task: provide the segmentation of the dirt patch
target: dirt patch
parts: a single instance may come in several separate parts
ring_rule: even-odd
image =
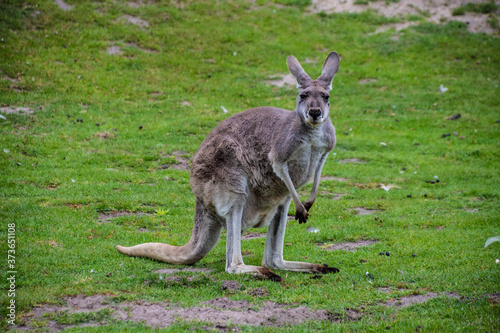
[[[322,191],[318,193],[320,196],[328,198],[334,200],[339,200],[344,196],[347,194],[337,193],[333,193],[326,191]]]
[[[347,159],[339,160],[338,163],[343,164],[349,163],[360,164],[366,164],[367,162],[363,160],[356,158],[350,158],[352,159]]]
[[[464,210],[471,213],[475,213],[479,212],[479,209],[476,209],[467,207],[465,208],[464,209]]]
[[[60,0],[55,0],[56,3],[59,8],[64,11],[68,11],[72,10],[74,6],[72,5],[66,4],[64,1]]]
[[[155,271],[155,273],[168,275],[180,272],[185,272],[204,273],[210,273],[214,270],[212,269],[203,268],[191,267],[186,267],[188,268],[180,269],[172,268],[162,269]]]
[[[178,151],[173,151],[171,155],[169,156],[174,157],[175,157],[176,161],[176,163],[172,164],[162,165],[161,167],[162,169],[166,169],[189,170],[190,168],[189,159],[184,156],[188,154],[186,152]]]
[[[342,317],[359,319],[359,313],[354,310],[346,310],[345,314],[333,316],[325,310],[312,310],[305,306],[293,307],[268,301],[261,306],[254,305],[245,300],[237,301],[222,297],[200,302],[198,306],[187,308],[177,307],[165,302],[153,303],[138,301],[133,303],[125,302],[117,305],[112,303],[103,295],[88,296],[78,296],[62,298],[66,304],[62,306],[50,305],[34,307],[29,315],[25,316],[26,320],[23,326],[17,326],[12,328],[23,330],[36,330],[36,321],[43,320],[47,322],[47,326],[52,331],[57,331],[75,326],[56,324],[52,317],[64,311],[71,313],[95,312],[104,309],[112,310],[107,319],[124,320],[144,323],[149,326],[156,328],[164,328],[180,321],[193,322],[204,322],[225,327],[229,325],[265,326],[278,327],[297,325],[313,320],[328,321],[341,321]],[[76,326],[81,327],[92,325],[105,325],[106,319],[98,323],[90,321]],[[53,314],[47,318],[46,314]]]
[[[3,73],[4,74],[4,78],[9,81],[13,83],[18,82],[19,82],[19,79],[17,78],[10,77],[9,75],[2,70],[0,68],[0,73]]]
[[[100,133],[96,133],[95,136],[101,139],[105,140],[110,138],[114,138],[115,136],[115,135],[109,132],[104,132]]]
[[[222,282],[221,286],[221,290],[224,291],[235,292],[241,290],[241,286],[237,281],[233,280],[226,280]]]
[[[378,81],[378,79],[368,78],[366,79],[362,79],[357,82],[360,84],[366,84],[373,83]]]
[[[439,297],[446,297],[459,299],[460,297],[455,293],[436,293],[430,292],[423,295],[411,295],[402,297],[386,302],[379,303],[379,305],[382,305],[390,307],[401,308],[413,305],[414,304],[418,304],[426,302],[431,299]]]
[[[149,28],[149,22],[140,18],[129,15],[123,15],[117,20],[120,21],[125,21],[129,23],[133,24],[144,30],[145,28]]]
[[[424,20],[434,23],[445,23],[451,21],[460,21],[466,24],[470,32],[484,32],[490,34],[498,35],[500,27],[492,28],[488,22],[491,18],[490,15],[497,17],[497,13],[489,14],[465,13],[464,15],[454,16],[452,14],[454,9],[465,5],[470,2],[473,3],[484,3],[484,0],[457,0],[453,1],[445,0],[435,0],[431,1],[425,0],[400,0],[396,2],[378,1],[371,1],[366,5],[355,4],[357,0],[345,0],[341,1],[335,0],[312,0],[312,4],[309,8],[310,12],[317,13],[321,12],[332,13],[334,12],[339,13],[343,12],[358,13],[368,10],[374,10],[380,14],[387,17],[397,17],[404,20],[411,16],[417,16]]]
[[[405,29],[409,27],[418,24],[415,22],[405,22],[401,23],[394,23],[382,25],[378,28],[376,29],[375,34],[380,33],[381,33],[390,29],[394,29],[397,32],[401,30]],[[396,35],[393,39],[397,40],[399,37]]]
[[[119,55],[123,54],[123,52],[120,46],[114,45],[112,45],[108,47],[106,52],[107,52],[108,55]]]
[[[320,180],[323,181],[338,181],[342,182],[347,181],[350,179],[340,177],[328,176],[321,176]]]
[[[384,210],[373,209],[369,209],[362,207],[356,207],[354,208],[349,208],[352,210],[356,211],[356,214],[359,215],[370,215],[376,213],[374,212],[379,212]]]
[[[320,243],[317,245],[324,249],[329,251],[338,250],[342,250],[354,252],[355,251],[360,247],[366,247],[378,243],[378,241],[376,240],[358,240],[360,241],[352,242],[348,242],[333,244],[326,244]]]
[[[144,52],[152,54],[157,53],[157,51],[151,49],[141,48],[138,44],[134,43],[133,43],[128,42],[124,44],[128,47],[132,47]]]
[[[22,115],[31,114],[34,112],[33,109],[25,107],[0,107],[0,112],[6,114],[18,114]]]
[[[255,297],[264,297],[269,296],[270,293],[269,292],[267,289],[260,287],[259,288],[255,288],[251,290],[248,294]]]
[[[251,239],[264,238],[268,235],[267,234],[256,232],[251,232],[242,236],[241,239],[244,240]]]
[[[106,222],[113,219],[118,217],[129,216],[137,216],[152,215],[152,214],[141,212],[118,211],[107,211],[105,212],[100,212],[98,217],[98,221],[102,223],[102,222]]]
[[[291,74],[286,74],[284,75],[279,75],[279,78],[272,78],[271,80],[265,81],[265,83],[279,87],[290,86],[296,86],[297,82],[293,75]]]

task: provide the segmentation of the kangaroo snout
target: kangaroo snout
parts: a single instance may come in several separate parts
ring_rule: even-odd
[[[308,114],[309,112],[309,116],[310,116],[314,119],[312,120],[316,120],[322,116],[322,112],[320,108],[310,108]]]

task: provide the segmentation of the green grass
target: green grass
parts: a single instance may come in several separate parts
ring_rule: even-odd
[[[475,13],[486,14],[492,13],[498,9],[498,7],[493,0],[490,0],[490,1],[482,3],[467,3],[466,5],[455,8],[452,12],[452,15],[457,16],[463,15],[467,12],[471,12]]]
[[[341,313],[347,307],[364,313],[359,321],[338,323],[305,323],[294,330],[385,331],[387,326],[398,331],[471,331],[499,330],[499,305],[488,301],[487,295],[499,291],[500,243],[483,248],[485,240],[500,233],[499,194],[500,40],[484,34],[470,34],[459,21],[443,25],[421,24],[391,38],[394,32],[372,34],[380,25],[394,21],[369,12],[358,14],[309,15],[297,1],[285,1],[293,5],[277,6],[272,2],[258,1],[255,7],[248,1],[189,1],[181,8],[164,0],[134,8],[125,1],[67,2],[75,6],[71,12],[60,11],[54,1],[4,0],[0,12],[0,93],[2,106],[31,107],[36,111],[29,115],[7,114],[0,122],[0,234],[4,276],[7,270],[8,223],[16,225],[16,301],[18,318],[26,315],[35,304],[56,303],[63,296],[105,294],[119,301],[165,301],[182,306],[196,306],[200,301],[223,296],[259,303],[269,300]],[[330,50],[338,51],[342,58],[331,94],[331,118],[337,130],[337,145],[323,169],[323,175],[347,178],[346,182],[324,181],[308,223],[321,230],[316,234],[304,232],[306,227],[292,220],[287,227],[285,259],[331,264],[341,271],[314,281],[306,273],[278,272],[285,280],[283,285],[225,273],[225,235],[211,253],[195,266],[215,269],[211,277],[185,284],[142,283],[155,280],[154,270],[176,266],[120,255],[113,246],[158,241],[180,246],[190,238],[195,200],[190,189],[188,171],[161,168],[173,162],[172,151],[181,151],[191,158],[206,135],[223,119],[249,108],[264,105],[293,109],[296,95],[293,87],[276,88],[263,83],[271,76],[287,73],[285,57],[293,53],[311,76],[319,76],[321,64]],[[141,324],[111,320],[109,313],[79,315],[61,314],[55,319],[72,323],[105,320],[110,326],[84,329],[92,331],[151,330]],[[463,299],[438,298],[397,311],[377,304],[394,296],[430,292],[457,292]],[[221,280],[235,279],[246,289],[265,287],[271,295],[257,300],[244,292],[227,295],[219,289]],[[380,243],[354,252],[323,250],[316,243],[335,243],[375,238]],[[259,266],[263,252],[263,238],[243,242],[243,249],[251,252],[244,262]],[[150,213],[145,215],[119,217],[101,224],[98,213],[112,210]],[[149,21],[149,27],[143,29],[119,19],[126,14]],[[2,277],[1,313],[6,315],[8,281]],[[355,206],[380,209],[376,214],[364,216],[354,214]],[[378,292],[377,287],[407,287],[391,296]],[[339,159],[362,158],[367,164],[339,164]],[[120,46],[124,54],[110,56],[105,50],[112,45]],[[191,324],[181,322],[164,331],[189,330]],[[381,183],[399,186],[386,192],[376,186]],[[330,193],[345,193],[339,201],[332,201]],[[367,270],[376,278],[372,281],[364,275]],[[300,191],[306,199],[310,185]],[[438,175],[440,183],[426,183]],[[450,90],[439,93],[441,83]],[[390,257],[378,255],[383,251],[390,251]],[[446,119],[460,112],[458,120]],[[377,80],[361,85],[361,79]],[[306,57],[318,62],[304,64]],[[261,329],[242,327],[247,332]]]

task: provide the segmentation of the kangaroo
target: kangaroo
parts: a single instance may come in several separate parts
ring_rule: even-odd
[[[190,183],[196,199],[194,225],[191,238],[185,246],[173,246],[161,243],[147,243],[129,247],[117,246],[117,250],[126,255],[145,257],[173,264],[195,264],[214,248],[224,227],[227,234],[225,271],[229,273],[250,273],[275,281],[282,281],[281,277],[273,273],[270,269],[320,273],[337,273],[339,269],[325,265],[283,260],[283,248],[288,209],[292,199],[295,206],[295,219],[302,223],[306,222],[316,197],[322,169],[329,153],[336,144],[335,130],[329,117],[329,92],[332,88],[332,81],[339,67],[339,55],[332,51],[324,62],[321,75],[315,80],[309,78],[294,55],[287,58],[288,69],[296,79],[299,91],[296,109],[292,111],[271,107],[259,107],[236,114],[221,122],[204,140],[194,157],[192,165]],[[262,266],[245,265],[241,253],[241,235],[246,229],[268,227]],[[312,181],[313,186],[310,196],[302,203],[299,198],[296,189]]]

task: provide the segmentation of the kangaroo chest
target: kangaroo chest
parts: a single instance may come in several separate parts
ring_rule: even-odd
[[[322,156],[327,152],[326,146],[315,145],[303,145],[298,148],[296,152],[292,155],[292,159],[289,160],[288,165],[289,174],[295,187],[298,188],[312,181],[319,164]]]

